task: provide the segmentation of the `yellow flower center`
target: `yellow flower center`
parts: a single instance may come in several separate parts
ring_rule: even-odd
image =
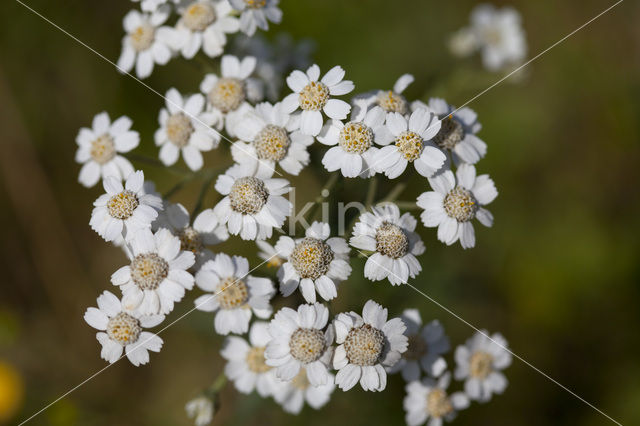
[[[386,222],[379,226],[376,232],[376,251],[391,258],[396,259],[405,255],[408,251],[409,243],[407,236],[401,228],[391,223]]]
[[[427,410],[432,417],[436,418],[440,418],[447,415],[453,411],[453,407],[445,391],[441,389],[436,388],[436,389],[431,390],[427,396]]]
[[[187,117],[184,113],[180,112],[170,116],[166,123],[166,130],[167,136],[172,143],[178,147],[183,147],[188,144],[190,137],[194,130],[194,127],[189,117]]]
[[[220,78],[209,93],[209,99],[212,105],[224,113],[236,110],[244,102],[246,97],[244,85],[244,81],[234,78]]]
[[[210,2],[206,1],[207,2],[197,2],[188,7],[184,12],[182,16],[182,21],[187,28],[193,31],[203,31],[217,19],[214,7]]]
[[[309,363],[315,361],[321,357],[324,352],[326,344],[323,333],[319,329],[298,328],[292,335],[289,342],[290,350],[292,356],[299,361],[305,363]]]
[[[263,181],[255,177],[243,177],[236,180],[232,186],[229,196],[230,198],[230,205],[233,210],[240,213],[249,215],[256,214],[261,210],[268,200],[268,192]]]
[[[248,352],[246,356],[246,360],[249,370],[253,372],[258,374],[265,373],[273,368],[265,364],[265,356],[264,358],[265,347],[251,347]]]
[[[468,190],[459,186],[457,186],[446,195],[443,203],[445,211],[450,217],[454,218],[459,222],[467,222],[474,218],[479,207],[472,193]]]
[[[126,190],[111,197],[107,203],[108,212],[111,217],[122,220],[128,219],[132,215],[139,204],[139,200],[134,192]]]
[[[137,341],[142,330],[139,320],[128,314],[123,312],[121,312],[109,320],[107,326],[107,335],[112,339],[124,346],[134,343]]]
[[[384,335],[382,331],[367,324],[358,327],[352,328],[349,332],[345,340],[344,345],[347,357],[350,363],[361,366],[371,366],[377,363],[384,346]]]
[[[489,353],[482,351],[477,351],[471,356],[470,363],[470,373],[471,377],[479,379],[485,379],[493,370],[493,357]]]
[[[219,284],[215,292],[217,294],[218,302],[223,309],[228,309],[245,308],[249,297],[249,293],[247,285],[242,279],[233,277],[228,277]]]
[[[339,136],[339,144],[343,149],[345,151],[349,153],[361,154],[367,151],[371,146],[373,139],[373,131],[363,123],[355,122],[349,122],[342,129]]]
[[[290,256],[290,262],[301,277],[304,278],[316,279],[328,272],[330,264],[334,257],[334,254],[328,244],[321,240],[314,238],[306,237],[297,244]]]
[[[395,144],[399,151],[404,157],[407,161],[412,162],[420,157],[423,149],[423,139],[419,135],[414,132],[410,131],[405,131],[396,137]]]
[[[261,159],[275,161],[280,161],[285,158],[286,154],[291,142],[286,130],[281,127],[269,124],[262,129],[256,136],[254,139],[254,144],[258,158]]]
[[[139,52],[149,49],[152,45],[154,41],[155,37],[155,28],[149,24],[145,23],[136,28],[130,35],[131,44],[134,49]]]
[[[299,98],[299,102],[300,108],[304,110],[317,111],[323,108],[329,99],[330,93],[329,88],[321,82],[313,81],[304,87],[300,93]]]
[[[102,165],[112,160],[116,156],[116,152],[115,145],[113,138],[108,134],[103,134],[93,141],[92,140],[90,151],[91,158],[98,164]]]
[[[157,289],[161,282],[167,277],[169,270],[169,264],[161,257],[155,253],[138,254],[133,260],[130,266],[132,279],[139,288],[143,290],[153,290]]]
[[[395,112],[405,115],[408,111],[408,103],[403,96],[392,91],[383,91],[377,94],[376,103],[387,112]]]

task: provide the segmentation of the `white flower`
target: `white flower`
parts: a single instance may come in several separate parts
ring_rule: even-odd
[[[194,278],[187,270],[195,263],[194,254],[189,251],[181,251],[180,239],[172,234],[169,230],[162,228],[154,234],[149,228],[138,231],[130,242],[132,252],[131,263],[117,270],[111,277],[111,282],[120,287],[123,293],[123,305],[126,309],[138,310],[143,314],[167,314],[173,310],[174,302],[178,302],[184,297],[185,291],[193,288]]]
[[[99,181],[101,177],[112,176],[120,180],[125,179],[135,170],[129,161],[117,153],[126,153],[137,147],[140,139],[138,132],[130,130],[132,122],[128,117],[123,116],[111,123],[107,112],[102,112],[94,117],[91,129],[87,128],[81,128],[76,139],[78,146],[75,157],[76,162],[83,164],[78,179],[80,183],[86,187],[92,187]]]
[[[168,63],[172,56],[171,44],[173,28],[161,25],[166,22],[171,12],[170,7],[164,6],[159,8],[149,15],[135,10],[130,11],[123,20],[123,24],[126,34],[122,42],[122,52],[117,65],[121,71],[130,72],[135,65],[136,73],[139,78],[145,78],[151,75],[155,64],[164,65]]]
[[[275,374],[275,369],[265,363],[265,348],[271,339],[268,330],[268,322],[256,321],[251,326],[249,333],[249,343],[242,337],[231,336],[226,338],[221,354],[228,362],[225,367],[225,375],[234,383],[237,390],[242,393],[249,394],[255,389],[261,397],[272,396],[281,385],[277,380]]]
[[[331,395],[335,388],[334,380],[334,376],[330,373],[326,384],[315,387],[310,384],[306,368],[302,367],[299,373],[291,381],[285,382],[280,382],[280,386],[273,397],[283,408],[287,412],[293,414],[298,414],[302,409],[305,402],[314,409],[319,409],[329,401]]]
[[[406,423],[410,426],[418,426],[423,424],[428,421],[428,426],[442,426],[444,421],[450,422],[456,417],[457,412],[469,406],[469,400],[463,392],[456,392],[448,395],[446,390],[450,382],[450,373],[446,372],[441,378],[436,381],[432,379],[426,378],[421,381],[415,381],[407,384],[406,389],[407,394],[403,402],[404,408],[406,412],[405,419]]]
[[[267,267],[274,267],[279,268],[287,259],[282,256],[275,248],[275,247],[266,241],[262,240],[257,240],[256,243],[260,251],[258,253],[258,257],[263,260],[267,262]]]
[[[241,334],[246,333],[249,328],[249,322],[253,313],[259,318],[267,319],[271,314],[272,308],[269,302],[275,292],[273,284],[270,279],[254,277],[249,274],[249,264],[246,258],[235,256],[231,257],[220,252],[213,260],[207,261],[196,274],[196,286],[209,293],[199,297],[195,301],[196,309],[210,313],[217,311],[214,322],[214,328],[218,334],[225,335],[230,333]]]
[[[290,295],[299,287],[304,299],[309,303],[316,303],[316,292],[325,300],[331,300],[337,296],[337,285],[348,278],[352,269],[348,262],[349,247],[344,239],[339,237],[330,238],[330,228],[328,224],[319,222],[315,222],[305,231],[305,238],[294,240],[287,236],[281,236],[276,245],[276,250],[287,260],[278,271],[278,277],[280,281],[280,292],[286,297]]]
[[[331,361],[334,334],[332,327],[327,327],[329,311],[324,305],[316,303],[312,305],[301,304],[296,310],[286,307],[277,312],[271,321],[268,331],[272,338],[267,345],[265,356],[267,365],[276,367],[276,375],[280,380],[291,381],[299,374],[301,369],[305,368],[309,382],[313,387],[327,384],[330,378],[328,367]]]
[[[416,220],[409,212],[400,216],[400,209],[394,204],[385,204],[371,209],[371,213],[367,212],[363,213],[354,227],[353,236],[349,242],[355,248],[374,252],[366,261],[364,272],[365,277],[373,281],[377,281],[387,278],[392,285],[398,285],[407,282],[409,278],[415,278],[422,269],[416,256],[424,253],[425,247],[418,234],[414,232],[417,224]]]
[[[331,120],[325,125],[317,138],[319,142],[333,147],[326,152],[322,160],[325,169],[332,172],[340,169],[343,176],[353,178],[359,176],[365,178],[371,177],[375,172],[375,159],[379,148],[373,147],[374,142],[383,145],[389,143],[394,139],[385,126],[386,114],[382,108],[374,107],[368,111],[361,107],[359,115],[351,114],[351,120],[346,124],[338,120]]]
[[[141,9],[146,12],[154,12],[159,8],[167,3],[172,3],[177,4],[181,0],[131,0],[137,2],[141,2]]]
[[[136,366],[148,363],[149,359],[148,351],[159,352],[163,343],[162,339],[155,334],[142,330],[146,328],[155,327],[164,320],[164,315],[156,315],[144,316],[137,312],[124,309],[119,299],[110,292],[106,291],[97,298],[98,308],[89,307],[84,315],[85,321],[92,327],[101,331],[96,334],[96,338],[102,346],[101,357],[110,363],[118,361],[122,355],[123,349],[131,363]]]
[[[450,348],[449,340],[445,333],[443,328],[439,321],[434,320],[422,327],[422,320],[419,311],[415,309],[408,309],[403,312],[401,317],[407,328],[405,334],[408,338],[408,346],[407,350],[396,364],[387,370],[390,373],[396,373],[400,370],[404,380],[408,382],[419,380],[421,376],[421,369],[433,377],[439,377],[448,366],[442,355],[448,352]]]
[[[216,1],[206,0],[196,0],[188,2],[179,10],[181,16],[176,25],[176,30],[174,34],[174,42],[186,59],[190,59],[194,57],[201,47],[204,53],[210,57],[216,57],[222,54],[227,41],[226,33],[236,33],[239,29],[239,20],[232,16],[233,9],[227,0]]]
[[[204,112],[205,98],[200,94],[195,94],[184,98],[176,89],[172,88],[166,94],[166,107],[159,112],[159,122],[161,127],[156,131],[154,137],[156,145],[161,147],[159,154],[160,159],[165,165],[169,166],[176,163],[181,152],[187,166],[194,171],[199,170],[203,165],[203,158],[201,152],[209,151],[216,147],[220,140],[220,134],[209,127],[213,122],[212,114]]]
[[[126,239],[130,239],[136,231],[150,227],[152,222],[157,218],[158,210],[162,210],[162,200],[154,195],[146,194],[143,188],[144,180],[144,175],[142,171],[136,171],[127,177],[124,188],[120,180],[108,175],[102,182],[106,193],[102,195],[94,202],[94,208],[91,215],[90,224],[91,228],[107,241],[114,241],[121,235]]]
[[[278,7],[279,0],[229,0],[232,6],[237,10],[242,12],[240,19],[240,30],[250,36],[254,34],[257,28],[267,31],[269,27],[268,22],[269,21],[279,24],[282,18],[282,12]]]
[[[424,210],[420,217],[425,227],[438,227],[438,239],[449,246],[459,240],[463,248],[472,248],[475,244],[475,233],[471,220],[477,218],[480,223],[488,227],[492,226],[493,217],[489,211],[483,207],[495,199],[498,194],[494,183],[487,174],[476,176],[476,170],[474,166],[467,164],[461,164],[457,170],[455,178],[452,171],[447,170],[429,179],[430,185],[435,191],[424,192],[417,199],[417,205]]]
[[[283,99],[283,107],[288,112],[293,112],[299,109],[303,110],[300,117],[300,130],[305,134],[315,136],[319,134],[323,126],[322,110],[330,119],[341,120],[346,118],[352,108],[347,102],[332,98],[332,96],[340,96],[351,92],[354,88],[353,81],[343,80],[345,72],[340,66],[334,66],[319,82],[320,74],[320,68],[314,63],[305,73],[296,69],[286,78],[287,84],[293,93]]]
[[[421,176],[430,177],[445,163],[446,155],[430,141],[440,130],[441,124],[434,112],[427,108],[418,108],[408,118],[398,113],[387,114],[386,125],[393,138],[384,144],[386,145],[377,152],[374,165],[377,170],[384,173],[388,178],[393,179],[401,175],[409,163],[413,163],[416,170]]]
[[[185,410],[189,418],[193,418],[195,426],[206,426],[210,424],[213,419],[215,409],[214,402],[209,398],[205,396],[200,396],[189,401],[185,406]]]
[[[501,371],[509,366],[512,360],[511,354],[507,348],[507,342],[501,334],[496,333],[489,337],[487,330],[476,333],[463,345],[457,347],[455,353],[456,366],[455,375],[456,380],[465,380],[464,387],[466,393],[470,399],[485,402],[491,399],[492,394],[500,394],[507,388],[507,380]]]
[[[280,228],[292,209],[292,204],[282,196],[290,191],[289,182],[284,179],[277,179],[271,178],[270,174],[251,174],[244,165],[235,165],[218,177],[215,187],[224,197],[213,209],[221,224],[225,224],[232,235],[240,235],[243,240],[265,239],[271,237],[273,228]]]
[[[252,170],[266,169],[266,172],[258,171],[257,173],[273,173],[277,162],[284,171],[293,175],[298,175],[304,166],[308,165],[310,158],[307,149],[314,141],[313,136],[305,135],[297,130],[298,120],[284,110],[281,103],[273,105],[267,102],[256,105],[254,109],[246,113],[238,123],[236,130],[237,137],[241,140],[233,144],[231,150],[234,161],[245,165]]]
[[[251,108],[247,101],[255,102],[263,98],[262,90],[255,79],[250,78],[256,67],[256,58],[251,56],[245,57],[240,61],[237,57],[230,55],[224,55],[221,61],[221,78],[215,74],[207,74],[200,85],[200,90],[207,98],[207,110],[210,114],[212,123],[216,123],[219,129],[224,122],[228,135],[234,137],[238,122]]]
[[[441,128],[437,135],[433,138],[433,142],[443,150],[450,150],[455,164],[463,163],[475,164],[486,155],[487,148],[487,144],[475,135],[482,127],[477,119],[477,115],[474,111],[467,107],[462,108],[458,111],[452,106],[442,99],[436,98],[432,98],[429,102],[429,106],[441,120]]]
[[[404,333],[406,328],[401,318],[394,318],[387,321],[387,309],[369,299],[364,306],[362,317],[355,312],[343,313],[339,314],[334,321],[337,346],[334,353],[333,366],[338,371],[335,381],[339,388],[346,392],[359,382],[365,391],[381,391],[386,388],[387,376],[385,369],[392,366],[399,361],[401,354],[407,350],[408,340]]]
[[[403,74],[395,83],[392,90],[379,90],[370,92],[354,97],[354,107],[353,114],[360,115],[362,108],[366,109],[372,106],[379,106],[387,113],[395,112],[404,115],[410,113],[410,106],[407,100],[402,94],[406,89],[414,80],[414,76],[410,74]]]

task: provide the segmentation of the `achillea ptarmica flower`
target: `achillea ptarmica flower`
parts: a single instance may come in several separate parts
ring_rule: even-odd
[[[477,119],[477,115],[474,111],[467,107],[462,108],[458,111],[444,100],[437,98],[432,98],[429,102],[429,107],[437,114],[441,121],[441,128],[437,135],[433,138],[433,142],[442,149],[451,151],[453,158],[454,164],[464,163],[475,164],[486,155],[487,148],[487,144],[475,135],[481,129],[481,125]]]
[[[408,382],[419,380],[421,376],[421,369],[432,377],[438,377],[443,373],[447,366],[446,361],[441,356],[450,350],[449,340],[445,333],[443,328],[439,321],[434,320],[422,327],[422,320],[419,311],[415,309],[408,309],[403,312],[401,317],[407,328],[405,334],[408,338],[408,346],[407,351],[402,354],[402,358],[392,367],[386,370],[391,374],[401,371],[403,379]]]
[[[375,160],[378,149],[374,146],[374,142],[382,145],[389,143],[394,139],[385,126],[386,114],[382,108],[374,107],[368,111],[362,107],[358,115],[351,114],[351,121],[344,123],[338,120],[331,120],[325,125],[317,138],[319,142],[332,147],[325,154],[322,160],[325,169],[331,172],[340,170],[342,175],[349,178],[360,177],[367,178],[375,174]]]
[[[266,32],[269,28],[268,21],[278,24],[282,21],[282,12],[278,7],[279,0],[229,0],[233,8],[241,12],[240,21],[240,30],[249,36],[253,35],[258,27]]]
[[[449,246],[459,240],[463,248],[471,248],[475,246],[475,233],[471,220],[477,218],[480,223],[488,227],[492,226],[493,217],[489,211],[483,207],[493,201],[498,195],[495,185],[488,175],[476,176],[476,170],[474,166],[467,164],[462,164],[458,167],[455,177],[452,171],[448,170],[429,179],[431,187],[435,190],[423,193],[417,199],[417,205],[424,210],[420,217],[425,227],[438,227],[437,235],[439,240]]]
[[[387,114],[386,125],[393,137],[377,152],[374,167],[391,179],[395,179],[403,173],[409,163],[413,163],[416,170],[421,176],[430,177],[445,163],[446,156],[431,140],[440,130],[441,124],[434,112],[426,108],[418,108],[408,118],[398,113]]]
[[[132,255],[130,265],[124,266],[117,270],[111,277],[112,283],[120,287],[123,293],[122,303],[126,309],[139,311],[143,314],[169,314],[173,309],[174,303],[179,301],[184,297],[185,291],[193,288],[194,278],[187,270],[195,263],[194,253],[181,250],[181,243],[179,238],[171,234],[169,230],[163,228],[154,233],[149,229],[139,230],[130,241]]]
[[[201,152],[209,151],[217,147],[220,140],[220,134],[209,127],[213,122],[213,115],[204,111],[205,105],[205,98],[200,94],[195,94],[185,98],[173,87],[166,94],[166,107],[159,112],[159,122],[161,127],[156,131],[154,137],[156,145],[161,147],[159,155],[160,160],[167,166],[175,164],[181,152],[186,165],[194,172],[203,167],[203,158]]]
[[[428,421],[428,426],[442,426],[444,421],[451,422],[456,416],[458,411],[465,409],[469,406],[469,398],[462,392],[456,392],[449,395],[446,390],[450,382],[450,373],[448,372],[441,376],[437,381],[429,378],[407,384],[406,389],[407,394],[403,402],[404,408],[406,412],[405,419],[406,423],[410,426],[418,426],[424,424]]]
[[[316,303],[312,305],[303,304],[298,307],[297,311],[287,307],[281,308],[271,321],[268,330],[272,338],[268,344],[265,352],[266,364],[276,368],[276,375],[280,380],[291,381],[300,373],[301,369],[306,369],[307,378],[312,387],[328,384],[330,377],[328,367],[331,361],[334,334],[331,326],[327,328],[329,313],[328,309],[323,305]]]
[[[246,258],[238,256],[231,257],[220,252],[213,260],[207,261],[196,274],[196,285],[208,293],[195,299],[195,305],[198,310],[209,312],[216,312],[214,323],[215,332],[224,336],[230,333],[241,334],[246,333],[249,328],[249,321],[254,313],[258,318],[266,319],[272,314],[272,308],[269,302],[275,292],[273,284],[269,279],[256,277],[249,275],[249,264]]]
[[[132,1],[141,3],[141,9],[145,12],[154,12],[160,7],[169,3],[177,4],[181,0],[132,0]]]
[[[265,349],[271,338],[268,332],[268,323],[261,321],[256,321],[251,326],[249,333],[249,343],[242,337],[231,336],[226,338],[221,354],[227,361],[224,371],[226,376],[232,381],[239,392],[249,394],[255,389],[261,397],[273,396],[280,385],[275,375],[275,369],[265,363]]]
[[[385,389],[387,380],[386,368],[392,367],[400,358],[402,353],[407,350],[408,340],[404,333],[406,328],[401,318],[394,318],[387,321],[388,310],[370,299],[364,306],[362,316],[354,312],[342,313],[337,316],[333,324],[335,329],[337,346],[334,353],[333,366],[338,372],[335,379],[336,385],[345,392],[360,382],[362,388],[366,391],[381,391]]]
[[[179,10],[181,17],[177,23],[174,35],[176,45],[186,59],[192,59],[201,48],[206,55],[213,58],[221,55],[228,39],[226,34],[238,32],[239,28],[239,20],[232,16],[233,9],[227,0],[216,1],[206,0],[187,1]]]
[[[401,217],[399,208],[393,203],[371,208],[371,213],[365,212],[360,217],[354,228],[353,235],[349,242],[354,247],[374,253],[367,258],[364,271],[364,276],[373,281],[377,281],[387,278],[392,285],[406,284],[409,278],[415,278],[422,269],[420,264],[416,257],[425,252],[425,246],[415,230],[418,221],[409,213],[405,213]]]
[[[189,418],[193,418],[195,426],[208,426],[212,422],[215,411],[214,403],[209,397],[202,395],[189,401],[185,406],[185,410]]]
[[[101,357],[110,363],[118,361],[122,355],[123,349],[131,363],[136,366],[146,364],[149,360],[148,351],[159,352],[163,343],[162,338],[143,329],[154,327],[161,323],[164,319],[164,315],[152,315],[148,316],[142,315],[138,312],[124,309],[119,299],[110,292],[106,291],[97,298],[98,308],[91,307],[85,312],[84,319],[90,326],[100,331],[96,334],[96,338],[102,346]]]
[[[314,409],[319,409],[329,402],[331,395],[335,388],[334,380],[334,376],[330,373],[326,384],[318,386],[312,386],[309,381],[306,367],[303,366],[295,377],[291,381],[285,382],[280,382],[280,386],[276,391],[274,398],[283,408],[287,412],[291,414],[298,414],[302,409],[305,402]]]
[[[224,197],[213,209],[221,224],[225,224],[232,235],[238,235],[245,240],[265,239],[271,237],[274,227],[280,228],[291,212],[292,204],[282,196],[290,191],[289,182],[285,179],[277,179],[271,178],[271,174],[260,173],[255,175],[249,172],[246,166],[236,165],[227,170],[224,174],[218,177],[215,187]]]
[[[135,170],[129,160],[118,154],[129,152],[138,146],[140,138],[138,132],[131,130],[132,121],[126,116],[121,117],[111,123],[109,116],[105,111],[93,117],[92,128],[81,128],[76,138],[78,149],[75,156],[76,162],[83,164],[78,179],[81,184],[86,187],[92,187],[102,178],[112,176],[121,180],[126,178]]]
[[[349,247],[344,239],[339,237],[330,237],[330,228],[328,224],[319,222],[315,222],[306,230],[305,238],[294,240],[287,236],[281,236],[275,247],[278,252],[287,259],[278,271],[278,277],[280,281],[280,291],[285,298],[290,295],[299,287],[303,296],[308,303],[316,303],[316,291],[325,300],[331,300],[337,296],[337,285],[348,278],[352,269],[348,262]]]
[[[155,64],[164,65],[168,63],[172,56],[172,39],[173,29],[167,26],[162,26],[170,16],[171,10],[169,6],[162,6],[150,14],[141,13],[136,10],[130,11],[123,20],[123,25],[126,33],[122,43],[122,52],[117,64],[119,69],[125,72],[129,72],[135,67],[138,78],[148,78],[153,71]]]
[[[511,365],[512,357],[507,348],[507,342],[501,334],[496,333],[489,337],[487,330],[483,330],[473,335],[464,345],[457,347],[455,352],[456,368],[454,373],[456,380],[465,380],[464,387],[466,393],[470,399],[488,403],[494,393],[499,395],[507,388],[507,380],[501,371]]]
[[[272,268],[272,267],[279,268],[287,259],[281,256],[281,254],[275,248],[275,247],[266,241],[262,240],[257,240],[256,243],[259,248],[258,257],[266,262],[267,267]]]
[[[294,92],[286,97],[282,102],[286,111],[291,113],[301,108],[300,129],[302,133],[313,136],[318,136],[323,126],[322,110],[330,118],[336,120],[345,120],[352,107],[346,102],[331,97],[344,95],[355,89],[352,81],[344,80],[345,71],[340,66],[336,66],[329,70],[319,82],[320,68],[314,63],[305,73],[299,70],[294,70],[286,79],[288,87]]]
[[[406,89],[414,80],[414,76],[410,74],[403,74],[395,83],[392,90],[379,90],[367,93],[354,97],[354,114],[360,114],[362,107],[366,109],[372,106],[379,106],[387,113],[395,112],[405,116],[411,112],[409,102],[402,94]]]
[[[143,188],[144,180],[144,175],[142,171],[137,171],[128,175],[124,187],[118,179],[111,176],[106,177],[103,181],[103,185],[106,192],[95,201],[89,224],[94,231],[107,241],[113,241],[122,236],[128,241],[138,230],[149,228],[158,215],[158,210],[162,209],[162,200],[157,196],[145,193]]]
[[[307,147],[313,144],[314,138],[297,130],[298,122],[291,114],[284,111],[281,103],[273,105],[267,102],[258,104],[252,111],[247,111],[236,127],[236,135],[240,140],[232,145],[231,151],[234,161],[247,167],[259,174],[266,173],[274,173],[277,164],[286,172],[293,175],[298,175],[304,166],[308,165],[310,159]]]

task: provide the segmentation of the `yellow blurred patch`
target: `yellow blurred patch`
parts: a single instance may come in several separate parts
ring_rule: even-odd
[[[22,379],[18,371],[11,365],[3,361],[0,361],[0,423],[6,422],[13,418],[22,403],[24,395],[24,387]]]

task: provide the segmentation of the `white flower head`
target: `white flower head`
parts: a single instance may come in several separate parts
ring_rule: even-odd
[[[401,317],[407,328],[405,334],[408,339],[408,346],[407,351],[402,354],[402,358],[393,366],[386,370],[390,373],[396,373],[400,370],[404,380],[408,382],[419,380],[421,376],[421,369],[432,377],[438,377],[445,371],[447,364],[442,355],[446,353],[450,350],[449,340],[445,333],[443,328],[439,321],[434,320],[422,327],[422,320],[419,311],[415,309],[408,309],[403,312]]]
[[[337,316],[333,324],[335,329],[337,346],[334,353],[333,366],[338,371],[335,381],[338,387],[344,391],[349,390],[359,382],[365,391],[381,391],[385,389],[387,381],[387,374],[385,369],[393,366],[400,358],[402,353],[407,350],[408,340],[404,333],[406,328],[400,317],[387,320],[388,310],[370,299],[364,306],[362,316],[354,312],[342,313]]]
[[[404,408],[406,412],[405,419],[406,423],[410,426],[418,426],[424,424],[428,421],[428,426],[442,426],[444,421],[451,422],[456,416],[458,411],[465,409],[469,406],[469,398],[462,392],[456,392],[449,395],[446,391],[451,379],[449,371],[440,377],[437,381],[429,378],[407,384],[406,389],[407,394],[403,402]]]
[[[266,364],[276,368],[276,376],[283,381],[291,381],[300,373],[301,369],[306,368],[307,379],[312,386],[326,385],[330,379],[328,368],[331,362],[334,333],[331,326],[327,327],[329,311],[324,305],[316,303],[311,305],[303,304],[295,310],[285,307],[276,313],[269,326],[268,331],[272,338],[268,343],[265,353]]]
[[[501,334],[497,333],[489,336],[486,329],[476,333],[463,345],[457,347],[455,353],[456,366],[455,375],[456,380],[465,380],[464,387],[466,393],[470,399],[485,402],[489,401],[494,393],[501,394],[507,388],[507,380],[501,371],[509,366],[512,361],[512,356],[507,347],[507,341]]]
[[[126,178],[135,170],[128,159],[119,154],[129,152],[138,146],[140,137],[138,132],[131,130],[132,121],[124,115],[111,123],[109,116],[105,111],[93,117],[92,128],[81,128],[76,138],[78,146],[75,157],[76,162],[83,164],[78,179],[80,183],[86,187],[92,187],[102,178],[112,176],[121,180]]]
[[[202,395],[187,402],[185,406],[185,410],[189,418],[193,418],[195,426],[206,426],[210,424],[213,419],[215,408],[214,402],[209,397]]]
[[[326,384],[317,386],[312,386],[308,378],[307,368],[303,366],[295,377],[291,381],[285,382],[280,382],[280,386],[276,391],[274,398],[283,408],[287,412],[291,414],[299,414],[305,403],[317,410],[329,402],[331,395],[335,388],[334,376],[330,373]]]
[[[486,155],[487,148],[486,143],[479,138],[476,134],[482,127],[477,119],[477,115],[474,111],[467,107],[457,110],[442,99],[436,98],[429,99],[429,106],[441,120],[441,126],[440,130],[433,139],[434,143],[443,150],[450,150],[455,164],[465,163],[474,164]]]
[[[316,292],[325,300],[331,300],[337,296],[337,285],[348,278],[352,269],[348,262],[349,247],[344,239],[339,237],[330,237],[330,226],[326,223],[315,222],[306,230],[305,238],[295,240],[287,236],[281,236],[275,247],[278,252],[288,260],[278,269],[278,277],[280,281],[280,292],[286,297],[290,295],[299,287],[304,299],[309,303],[316,303]]]
[[[143,314],[169,314],[173,309],[174,303],[179,301],[184,297],[185,291],[193,288],[194,278],[187,270],[194,264],[195,259],[193,253],[189,251],[182,251],[180,240],[177,236],[172,235],[169,230],[162,228],[154,234],[150,229],[144,229],[137,232],[130,241],[131,253],[131,263],[118,269],[111,277],[111,282],[120,287],[123,293],[123,306],[130,310],[138,310]]]
[[[248,343],[244,338],[232,336],[226,338],[221,354],[228,362],[225,367],[225,375],[232,381],[239,392],[249,394],[255,389],[261,397],[272,396],[281,385],[276,378],[275,369],[265,363],[265,349],[271,338],[268,332],[268,323],[261,321],[256,321],[250,326]]]
[[[410,114],[409,118],[397,113],[388,113],[386,121],[386,126],[393,137],[377,152],[374,166],[379,172],[383,172],[390,179],[396,178],[404,172],[408,164],[412,163],[419,174],[426,177],[430,177],[444,165],[447,156],[430,140],[439,132],[441,125],[440,121],[434,112],[427,108],[420,108]]]
[[[174,42],[185,58],[191,60],[201,48],[206,55],[213,58],[221,55],[227,42],[226,34],[238,32],[239,28],[239,20],[232,15],[234,11],[227,0],[214,1],[210,0],[195,0],[186,2],[179,10],[181,16],[176,25],[176,30],[174,34]]]
[[[126,33],[122,42],[122,52],[117,64],[120,71],[129,72],[135,67],[136,75],[140,78],[148,78],[153,71],[155,64],[164,65],[168,63],[173,54],[171,49],[173,29],[163,25],[170,15],[172,9],[168,6],[163,6],[148,14],[133,10],[128,13],[123,20],[123,25]]]
[[[253,35],[258,27],[266,32],[269,28],[268,21],[278,24],[282,21],[282,12],[278,7],[279,0],[229,0],[233,8],[241,12],[240,21],[240,30],[249,36]]]
[[[240,140],[232,145],[231,152],[234,159],[237,163],[245,165],[259,174],[266,173],[273,173],[277,163],[285,172],[295,175],[299,174],[303,167],[309,164],[310,158],[307,148],[315,141],[312,136],[306,135],[297,130],[298,119],[285,111],[281,103],[273,105],[266,102],[256,105],[254,109],[246,112],[236,127],[236,135]]]
[[[159,352],[163,343],[162,339],[154,334],[143,330],[147,328],[155,327],[164,320],[164,315],[142,315],[138,312],[126,310],[116,296],[106,290],[97,299],[98,308],[89,307],[84,315],[85,321],[92,327],[100,331],[96,335],[97,340],[102,346],[101,357],[110,363],[114,363],[120,359],[124,350],[127,357],[133,365],[137,366],[148,363],[149,359],[148,351]]]
[[[141,9],[145,12],[154,12],[160,8],[168,3],[178,4],[181,0],[132,0],[132,1],[141,3]]]
[[[91,228],[107,241],[113,241],[122,236],[128,241],[138,230],[149,228],[158,215],[158,210],[162,209],[162,200],[157,196],[145,193],[143,188],[144,180],[144,175],[142,171],[136,171],[128,176],[124,186],[119,179],[108,175],[102,182],[106,193],[100,196],[94,203],[94,208],[91,215],[90,224]]]
[[[154,137],[156,145],[161,147],[159,154],[160,160],[167,166],[175,164],[181,152],[186,165],[194,172],[203,167],[203,158],[201,152],[209,151],[217,147],[220,140],[220,134],[210,127],[214,120],[212,114],[204,111],[205,105],[205,98],[200,94],[195,94],[184,98],[177,90],[172,88],[166,93],[166,107],[161,110],[158,118],[160,127],[155,133]]]
[[[195,299],[196,309],[207,312],[216,312],[214,323],[215,332],[224,336],[230,333],[241,334],[248,332],[250,319],[254,313],[259,318],[266,319],[272,314],[272,308],[269,302],[275,292],[273,284],[269,279],[256,277],[249,275],[249,264],[246,258],[238,256],[231,257],[220,252],[213,260],[207,261],[196,274],[196,285],[208,293]]]
[[[406,115],[410,113],[410,107],[409,103],[403,94],[406,89],[414,80],[414,76],[410,74],[403,74],[395,83],[392,90],[378,90],[359,95],[354,98],[353,103],[354,109],[353,114],[359,115],[362,109],[367,109],[376,106],[381,107],[386,113],[390,113],[394,112],[402,115]]]
[[[330,118],[336,120],[345,120],[352,107],[346,102],[332,97],[344,95],[351,92],[354,88],[353,81],[343,80],[346,72],[339,66],[335,66],[320,80],[320,68],[314,63],[305,73],[299,70],[294,70],[286,79],[287,84],[293,93],[284,98],[283,103],[284,109],[288,112],[293,112],[299,109],[302,110],[300,117],[300,129],[302,133],[313,136],[318,136],[323,126],[322,110]]]
[[[415,257],[425,252],[425,246],[415,230],[418,221],[409,213],[405,213],[401,217],[399,208],[394,204],[385,204],[371,209],[371,213],[365,212],[360,217],[354,228],[353,235],[349,242],[355,248],[375,252],[367,258],[364,271],[364,276],[373,281],[377,281],[387,278],[392,285],[406,284],[409,278],[415,278],[423,268]]]
[[[222,224],[226,225],[231,235],[240,235],[243,240],[267,239],[271,237],[274,228],[280,228],[291,212],[292,204],[282,196],[290,191],[289,182],[285,179],[273,179],[270,174],[258,173],[251,173],[246,165],[236,165],[227,170],[224,174],[219,176],[215,186],[216,190],[225,197],[212,209]]]
[[[258,256],[261,259],[267,262],[267,267],[274,268],[279,268],[287,259],[282,256],[275,248],[272,244],[264,240],[257,240],[256,243],[259,249]]]
[[[475,233],[471,220],[477,218],[480,223],[488,227],[492,226],[493,216],[484,206],[493,201],[498,194],[494,183],[488,175],[476,176],[476,170],[473,165],[462,164],[458,167],[455,177],[452,171],[447,170],[429,179],[430,185],[435,191],[424,192],[417,199],[417,205],[424,210],[420,217],[425,227],[438,227],[438,239],[449,246],[459,240],[463,248],[471,248],[475,246]]]

